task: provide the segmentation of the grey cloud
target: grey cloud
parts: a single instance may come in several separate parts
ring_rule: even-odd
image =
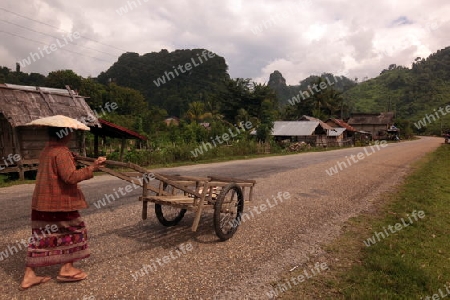
[[[225,57],[232,77],[257,78],[261,81],[267,81],[270,73],[276,68],[285,75],[288,83],[295,84],[312,73],[319,74],[323,72],[344,73],[350,77],[374,77],[391,63],[409,66],[416,56],[424,56],[448,46],[450,4],[444,0],[431,0],[427,3],[383,0],[375,2],[367,2],[356,0],[320,0],[316,1],[298,0],[268,1],[244,0],[212,1],[202,0],[196,1],[176,0],[161,1],[151,0],[105,0],[51,1],[33,0],[26,3],[17,1],[0,6],[56,27],[79,32],[82,38],[64,48],[82,55],[62,50],[56,51],[22,69],[26,72],[40,72],[45,74],[53,70],[70,69],[83,76],[96,76],[113,64],[121,53],[128,51],[141,53],[158,52],[163,48],[170,50],[178,48],[207,48]],[[2,23],[2,30],[25,38],[21,38],[0,32],[0,64],[14,69],[16,61],[23,59],[43,45],[23,39],[30,38],[50,45],[55,39]],[[62,31],[0,10],[0,17],[49,34],[61,36]],[[415,37],[421,44],[401,44],[401,36],[407,33]],[[134,2],[136,7],[121,15],[116,11]],[[252,28],[266,22],[267,26],[258,34],[252,33]],[[272,25],[268,22],[275,16],[283,16]],[[292,7],[299,6],[294,13]]]

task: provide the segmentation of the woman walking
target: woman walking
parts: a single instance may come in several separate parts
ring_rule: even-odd
[[[71,282],[83,280],[88,276],[85,272],[74,267],[73,262],[89,257],[90,253],[87,243],[87,233],[86,226],[78,211],[89,207],[77,183],[93,177],[93,172],[99,169],[106,159],[100,156],[93,165],[77,170],[75,160],[67,145],[71,141],[73,129],[89,130],[89,128],[79,121],[63,116],[54,116],[33,121],[28,125],[35,125],[48,126],[49,142],[40,155],[36,184],[32,199],[32,210],[31,214],[32,236],[38,237],[29,244],[27,252],[25,274],[19,289],[25,290],[33,286],[50,281],[51,277],[36,275],[34,269],[38,267],[49,266],[58,264],[62,265],[57,278],[58,282]]]

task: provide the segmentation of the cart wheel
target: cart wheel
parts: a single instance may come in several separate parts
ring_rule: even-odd
[[[155,204],[155,213],[159,221],[163,226],[167,226],[168,227],[177,225],[183,218],[187,210],[185,209],[178,208],[167,205]],[[170,188],[167,183],[163,183],[163,190],[167,192],[171,192],[169,190]]]
[[[168,227],[177,225],[182,219],[186,213],[186,209],[182,209],[173,207],[167,205],[155,204],[155,213],[157,217],[157,218],[161,224]]]
[[[235,183],[231,183],[223,188],[216,200],[214,210],[214,224],[216,235],[223,241],[227,240],[233,236],[241,222],[241,217],[244,207],[244,199],[242,191],[240,187]]]

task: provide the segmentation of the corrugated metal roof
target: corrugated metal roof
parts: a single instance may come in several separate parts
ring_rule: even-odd
[[[274,127],[272,131],[272,135],[277,136],[308,136],[312,135],[317,127],[320,123],[317,121],[274,121]]]
[[[332,128],[332,127],[319,119],[310,116],[304,115],[300,118],[300,120],[317,121],[321,125],[324,130],[331,130]]]
[[[134,139],[147,140],[147,137],[143,136],[136,132],[116,124],[107,121],[102,119],[98,119],[98,121],[102,124],[101,128],[91,127],[91,132],[95,134],[104,135],[105,135],[116,138]]]
[[[345,128],[337,127],[335,128],[334,128],[330,130],[328,130],[328,136],[334,137],[339,136],[347,129]]]
[[[330,120],[337,125],[341,127],[345,128],[349,131],[354,132],[358,131],[357,130],[347,123],[340,119],[328,119]]]
[[[67,89],[63,89],[44,87],[39,87],[40,90],[47,93],[58,94],[67,95],[69,96],[70,94],[68,90]],[[4,86],[14,89],[30,91],[36,91],[38,90],[36,86],[26,86],[11,84],[5,83]],[[72,90],[72,91],[75,95],[75,91]]]

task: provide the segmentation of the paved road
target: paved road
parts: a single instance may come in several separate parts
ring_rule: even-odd
[[[98,209],[93,203],[128,184],[106,174],[80,184],[91,206],[82,213],[88,224],[92,257],[78,264],[89,274],[89,279],[83,282],[63,285],[52,282],[25,292],[16,291],[22,275],[25,250],[19,248],[17,241],[29,237],[29,217],[30,197],[35,185],[23,185],[0,189],[1,221],[0,252],[5,251],[10,255],[0,263],[0,299],[176,299],[268,299],[267,293],[271,290],[271,284],[294,268],[309,268],[313,262],[326,263],[331,269],[333,262],[323,261],[321,246],[333,240],[346,220],[367,209],[387,190],[400,182],[412,163],[441,144],[441,138],[423,138],[419,140],[364,148],[358,147],[333,151],[274,157],[155,170],[161,172],[188,175],[209,175],[232,176],[257,180],[254,205],[246,207],[249,218],[242,225],[234,237],[226,242],[219,242],[214,233],[211,211],[204,212],[198,232],[194,233],[189,230],[194,216],[188,213],[177,227],[163,228],[153,215],[153,207],[149,205],[149,220],[140,220],[141,206],[137,199],[141,190],[135,190]],[[41,274],[56,275],[57,267],[39,268]],[[273,206],[264,212],[252,209],[270,201]],[[291,195],[274,204],[273,199],[280,192]],[[147,264],[147,272],[139,272]],[[333,167],[336,174],[328,175]]]

